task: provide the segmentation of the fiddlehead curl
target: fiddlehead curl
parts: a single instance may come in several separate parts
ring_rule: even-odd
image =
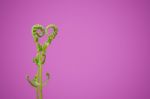
[[[33,37],[35,42],[38,43],[38,39],[43,36],[44,36],[45,32],[45,30],[43,26],[39,24],[35,24],[32,28],[32,35]]]
[[[50,79],[50,74],[48,73],[46,73],[46,77],[47,76],[45,81],[43,83],[44,86],[47,84],[49,79]]]
[[[28,76],[27,74],[26,79],[30,84],[30,85],[34,87],[38,87],[39,85],[37,81],[37,80],[36,76],[33,80],[30,80],[29,74]]]
[[[43,51],[46,51],[47,48],[50,44],[52,40],[56,37],[58,30],[57,26],[53,24],[49,24],[46,28],[45,32],[48,37],[47,41],[44,43],[43,47]],[[50,29],[53,29],[53,32],[52,33],[48,33],[49,28]]]

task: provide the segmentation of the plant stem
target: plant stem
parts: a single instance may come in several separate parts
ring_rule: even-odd
[[[36,98],[39,99],[39,88],[37,86],[36,91]]]
[[[43,98],[42,95],[43,97],[42,92],[42,65],[39,66],[39,72],[38,70],[39,76],[39,85],[40,83],[39,88],[39,99],[42,99]]]

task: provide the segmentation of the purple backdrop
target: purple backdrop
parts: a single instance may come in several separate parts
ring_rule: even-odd
[[[36,65],[32,62],[32,58],[35,56],[36,50],[31,33],[31,29],[33,25],[38,23],[45,26],[51,23],[55,23],[59,28],[59,33],[50,46],[47,51],[47,58],[44,67],[44,71],[43,75],[45,80],[45,72],[50,72],[52,77],[47,86],[43,88],[44,99],[150,99],[150,5],[150,0],[82,0],[49,0],[45,1],[43,0],[39,1],[25,0],[0,0],[0,23],[1,32],[0,39],[1,43],[0,52],[1,57],[0,58],[1,67],[0,71],[0,99],[35,99],[35,91],[25,79],[25,75],[28,74],[32,77],[36,72]]]

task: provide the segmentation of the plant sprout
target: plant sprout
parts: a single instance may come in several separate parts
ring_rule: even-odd
[[[43,86],[45,86],[50,78],[50,74],[48,73],[46,73],[47,78],[43,83],[42,78],[42,67],[45,62],[46,58],[46,51],[48,47],[51,43],[54,38],[56,37],[58,30],[58,28],[53,24],[51,24],[47,26],[46,27],[45,29],[42,25],[38,24],[35,24],[32,28],[32,34],[34,41],[36,45],[37,51],[36,55],[33,59],[33,61],[37,66],[37,72],[32,80],[30,80],[30,76],[29,78],[28,74],[26,78],[27,80],[30,84],[30,85],[34,87],[36,91],[36,95],[37,99],[41,99],[43,98],[42,91]],[[44,44],[40,44],[39,42],[39,38],[43,37],[45,34],[48,38]],[[52,33],[48,33],[49,28],[50,29],[53,29],[53,32]]]

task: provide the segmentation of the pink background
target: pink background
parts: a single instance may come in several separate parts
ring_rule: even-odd
[[[150,99],[150,0],[46,0],[36,1],[30,0],[0,0],[0,30],[1,28],[0,37],[1,46],[0,49],[0,61],[1,65],[0,72],[0,99],[35,99],[35,91],[25,79],[26,74],[29,74],[32,78],[36,71],[36,65],[32,63],[32,59],[35,55],[36,51],[31,32],[31,27],[35,24],[39,23],[45,26],[51,23],[55,23],[59,28],[59,32],[56,38],[48,49],[46,62],[44,66],[44,70],[43,75],[45,80],[45,72],[50,72],[52,77],[47,86],[43,90],[44,99]]]

